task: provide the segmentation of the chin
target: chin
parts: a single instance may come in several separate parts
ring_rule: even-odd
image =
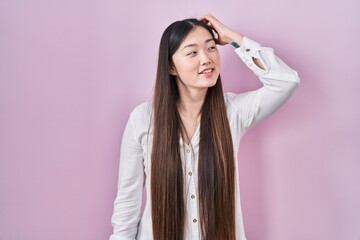
[[[209,82],[209,87],[212,87],[216,85],[217,81],[217,78],[216,80],[211,82],[210,84]]]
[[[202,80],[204,85],[204,86],[209,87],[211,87],[215,85],[216,84],[219,77],[219,75],[215,76],[217,77],[214,76],[210,78],[204,79]]]
[[[210,87],[214,86],[216,84],[219,77],[219,75],[217,75],[216,78],[213,78],[207,81],[210,81],[208,82],[209,86]]]

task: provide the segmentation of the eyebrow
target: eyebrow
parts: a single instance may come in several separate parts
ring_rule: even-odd
[[[186,48],[191,47],[198,46],[198,44],[189,44],[185,46],[184,46],[182,50],[184,50]],[[205,40],[205,43],[207,43],[211,41],[215,41],[214,42],[216,41],[212,38]]]

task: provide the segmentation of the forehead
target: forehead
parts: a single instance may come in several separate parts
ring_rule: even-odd
[[[187,36],[183,41],[181,44],[181,46],[187,45],[190,44],[200,44],[205,42],[206,40],[211,39],[213,38],[209,31],[203,27],[197,26],[191,30]]]

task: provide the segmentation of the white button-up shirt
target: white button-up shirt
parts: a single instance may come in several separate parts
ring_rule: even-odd
[[[150,187],[152,139],[152,102],[146,102],[136,107],[131,113],[123,135],[120,157],[120,164],[118,190],[114,205],[114,210],[112,218],[113,230],[110,240],[152,240],[151,191]],[[235,195],[236,201],[236,240],[246,240],[240,202],[240,193],[238,181],[238,149],[241,138],[248,129],[275,111],[288,99],[299,84],[299,78],[297,73],[276,56],[272,48],[263,47],[258,43],[244,36],[241,46],[235,50],[241,59],[259,78],[264,85],[256,90],[238,94],[228,93],[224,95],[234,148],[236,183]],[[184,143],[180,137],[179,143],[184,171],[186,205],[185,240],[201,239],[199,220],[199,210],[198,193],[197,189],[200,125],[196,130],[189,144]],[[266,69],[262,70],[253,62],[253,57],[259,59]],[[141,209],[143,200],[144,186],[147,199],[143,213]]]

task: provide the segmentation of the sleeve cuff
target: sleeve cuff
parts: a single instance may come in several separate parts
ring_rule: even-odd
[[[259,43],[244,36],[241,44],[240,47],[235,49],[235,52],[241,59],[245,64],[247,66],[257,75],[261,75],[265,74],[268,70],[269,69],[267,65],[263,60],[259,52],[263,50],[263,48],[260,43]],[[260,68],[254,63],[253,58],[258,58],[262,62],[265,67],[266,71]]]

